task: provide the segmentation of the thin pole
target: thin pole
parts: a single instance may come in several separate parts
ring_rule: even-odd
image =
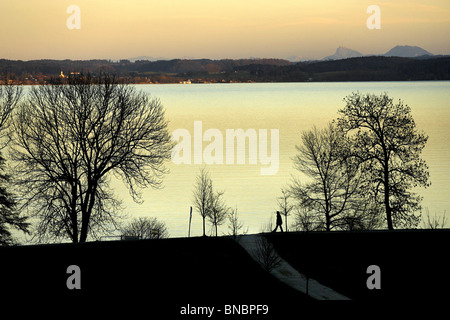
[[[192,206],[190,207],[190,211],[189,226],[188,237],[190,237],[191,224],[192,214]]]

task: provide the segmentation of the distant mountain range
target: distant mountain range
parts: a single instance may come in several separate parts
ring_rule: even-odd
[[[43,83],[53,77],[68,76],[81,73],[90,73],[95,74],[110,73],[114,74],[130,83],[178,83],[188,80],[192,83],[217,82],[291,82],[314,81],[377,81],[434,80],[450,80],[450,56],[433,55],[421,48],[409,46],[398,46],[381,55],[363,55],[357,51],[339,46],[334,55],[326,57],[325,60],[291,61],[280,59],[223,59],[219,60],[203,59],[178,59],[150,61],[151,57],[138,57],[134,59],[114,61],[108,60],[33,60],[27,61],[0,59],[0,83],[6,78],[13,79],[17,82],[27,84]],[[297,60],[302,57],[292,57]]]
[[[341,46],[339,47],[338,47],[335,53],[335,54],[328,56],[322,59],[323,60],[337,60],[351,58],[357,57],[361,57],[363,56],[360,52],[347,48]]]
[[[338,60],[358,57],[369,56],[403,57],[410,58],[414,58],[428,56],[433,56],[433,54],[424,49],[417,46],[401,45],[397,45],[384,54],[371,54],[363,55],[358,51],[348,48],[341,46],[337,48],[335,53],[326,57],[320,60]],[[143,56],[128,58],[127,60],[133,63],[137,61],[152,61],[150,62],[173,60],[168,58],[163,57]],[[318,61],[313,59],[308,59],[305,57],[298,55],[296,56],[290,56],[286,58],[287,61],[297,63],[297,62],[314,61]],[[178,60],[201,60],[190,57],[183,57]],[[249,57],[251,58],[240,60],[264,60],[261,58]]]
[[[376,56],[399,57],[404,57],[413,58],[425,56],[434,56],[431,53],[417,46],[397,45],[384,54],[376,54],[364,55],[357,51],[352,49],[341,46],[337,48],[335,53],[320,60],[337,60],[344,59],[367,56]],[[163,57],[141,56],[137,57],[126,59],[133,63],[137,61],[152,61],[173,60]],[[312,61],[302,56],[290,56],[285,59],[291,62],[297,62]],[[190,57],[183,57],[179,60],[200,60]],[[260,58],[251,57],[248,59],[242,59],[245,60],[264,60]]]
[[[417,46],[410,46],[406,45],[402,46],[398,45],[388,51],[384,54],[378,56],[394,57],[398,57],[413,58],[425,56],[434,56],[431,53]],[[326,57],[321,60],[336,60],[360,57],[364,56],[360,52],[345,47],[339,46],[334,54]],[[374,56],[373,54],[369,56]]]

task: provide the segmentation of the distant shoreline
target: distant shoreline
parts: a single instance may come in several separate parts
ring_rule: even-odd
[[[267,84],[274,83],[272,84],[281,83],[335,83],[340,82],[342,83],[347,82],[351,83],[352,82],[431,82],[450,81],[450,79],[446,80],[372,80],[361,80],[337,81],[339,80],[333,81],[274,81],[256,82],[252,81],[246,82],[212,82],[192,83],[192,85],[211,84],[261,84],[265,83]],[[132,85],[182,85],[182,83],[172,82],[174,83],[129,83],[125,82],[119,84]],[[8,83],[11,85],[29,86],[50,85],[60,85],[62,84],[42,83],[29,84],[19,83]],[[0,83],[0,86],[5,86],[5,83]]]
[[[334,60],[301,62],[295,63],[279,59],[208,60],[210,59],[188,60],[137,61],[133,62],[123,60],[116,62],[105,60],[89,60],[83,61],[61,60],[46,60],[20,61],[0,59],[0,84],[18,84],[31,85],[63,83],[65,79],[83,74],[99,75],[104,74],[114,74],[120,82],[127,84],[187,84],[210,83],[269,83],[310,82],[358,82],[381,81],[429,81],[450,80],[450,56],[427,56],[411,58],[371,56]]]

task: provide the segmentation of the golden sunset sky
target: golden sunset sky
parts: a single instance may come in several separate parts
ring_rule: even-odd
[[[347,0],[337,1],[317,0],[313,1],[293,0],[157,0],[1,0],[0,5],[0,58],[25,60],[44,59],[123,59],[141,56],[172,58],[246,58],[250,57],[273,58],[286,58],[290,56],[299,56],[310,59],[320,59],[334,53],[338,46],[348,47],[364,54],[383,54],[396,45],[417,45],[435,54],[450,54],[450,0],[385,1]],[[381,10],[381,30],[369,30],[365,24],[370,15],[366,12],[368,5],[378,5]],[[66,12],[70,4],[80,7],[80,29],[69,30],[65,23],[71,14]]]

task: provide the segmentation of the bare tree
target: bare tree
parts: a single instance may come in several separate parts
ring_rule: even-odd
[[[228,216],[229,223],[228,227],[230,231],[229,235],[230,235],[234,238],[232,239],[238,240],[240,232],[243,235],[247,234],[248,230],[248,229],[241,232],[244,226],[243,222],[239,220],[237,208],[232,209],[231,207]]]
[[[271,216],[267,221],[267,223],[262,224],[260,228],[260,231],[261,233],[272,232],[274,228],[273,225],[273,221],[272,214]]]
[[[11,136],[10,128],[11,122],[11,115],[21,99],[23,95],[23,91],[21,86],[7,85],[0,85],[0,151],[6,145],[10,142]]]
[[[203,221],[203,236],[205,236],[205,221],[207,217],[214,229],[216,237],[218,234],[218,227],[224,223],[228,213],[229,209],[226,205],[223,199],[224,191],[215,191],[213,187],[212,180],[209,173],[206,168],[202,168],[196,182],[193,193],[194,204],[199,213],[202,217]]]
[[[155,188],[160,187],[163,174],[167,172],[164,166],[164,161],[169,160],[172,146],[168,132],[163,108],[159,100],[154,99],[130,86],[118,84],[114,78],[109,76],[94,78],[90,76],[69,78],[67,85],[44,85],[32,88],[27,100],[20,105],[14,121],[15,137],[13,154],[17,164],[16,168],[19,176],[19,187],[23,190],[24,204],[39,221],[37,229],[39,238],[47,236],[54,238],[68,237],[74,242],[86,242],[88,235],[95,236],[96,232],[102,232],[108,227],[115,224],[120,203],[115,199],[109,187],[109,177],[113,174],[125,182],[133,199],[137,202],[141,201],[140,188],[151,186]]]
[[[276,251],[272,243],[268,241],[266,237],[262,236],[258,236],[256,241],[256,250],[255,255],[257,260],[263,268],[266,271],[270,272],[274,269],[280,265],[282,260]]]
[[[285,219],[285,229],[287,233],[288,231],[288,217],[290,213],[293,208],[293,205],[289,202],[290,195],[289,191],[286,189],[281,189],[282,194],[278,199],[278,204],[280,213],[284,215]]]
[[[337,225],[338,229],[351,231],[356,230],[369,230],[378,229],[385,226],[383,215],[382,206],[371,197],[368,191],[369,196],[363,197],[362,195],[364,192],[365,188],[361,187],[359,192],[355,196],[356,200],[349,203],[349,209],[344,214]]]
[[[141,239],[155,239],[168,238],[169,235],[166,224],[154,217],[142,217],[140,218],[135,218],[122,229],[122,235],[127,236],[133,236],[138,237]]]
[[[350,95],[344,99],[346,106],[339,112],[341,116],[338,120],[338,126],[346,135],[350,141],[352,151],[351,155],[359,161],[360,166],[364,171],[366,186],[365,190],[379,203],[384,205],[388,229],[392,229],[396,226],[411,227],[417,226],[421,217],[414,213],[421,210],[420,202],[422,198],[410,191],[414,187],[426,187],[430,186],[428,168],[424,160],[419,157],[429,137],[423,133],[416,130],[416,126],[409,107],[400,100],[396,103],[385,93],[380,95],[368,94],[362,94],[358,92]]]
[[[206,218],[209,216],[210,204],[213,192],[212,187],[212,181],[210,177],[209,173],[206,168],[202,168],[199,175],[197,176],[196,181],[193,192],[193,197],[194,205],[197,210],[201,216],[203,220],[203,236],[206,236],[205,223]]]
[[[445,214],[445,210],[441,218],[438,217],[436,212],[432,218],[427,207],[426,209],[426,214],[427,218],[426,222],[424,219],[423,223],[423,227],[429,229],[441,229],[445,227],[447,223],[448,220]]]
[[[325,230],[325,226],[324,217],[319,214],[312,211],[305,207],[301,207],[297,206],[294,211],[294,221],[293,228],[297,231],[307,231],[305,232],[314,231],[321,231]]]
[[[349,204],[358,190],[359,182],[358,167],[346,156],[348,152],[344,137],[336,128],[333,124],[329,124],[325,129],[320,130],[314,127],[311,131],[303,132],[302,137],[303,144],[297,147],[298,153],[294,160],[294,164],[296,169],[305,174],[312,180],[308,183],[304,184],[297,179],[294,179],[290,187],[290,193],[294,199],[298,200],[298,205],[321,214],[324,216],[326,230],[329,231],[340,223],[340,220],[349,208]]]
[[[215,191],[211,192],[210,207],[208,218],[215,230],[215,236],[218,237],[218,227],[224,223],[229,212],[229,208],[227,207],[223,198],[224,191]]]

